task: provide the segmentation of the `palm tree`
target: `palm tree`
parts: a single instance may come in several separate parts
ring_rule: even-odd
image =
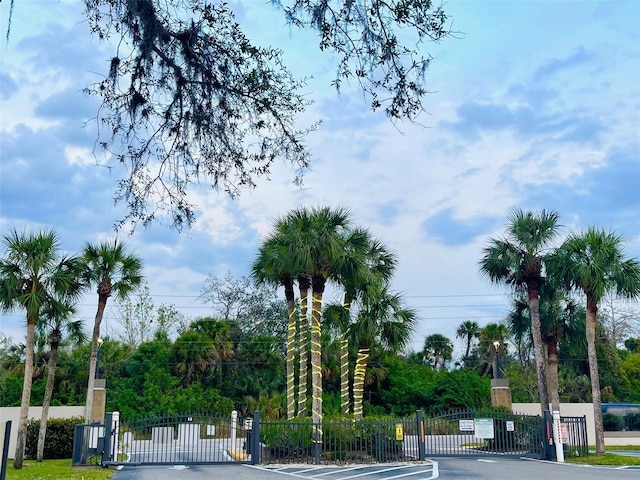
[[[540,289],[543,281],[543,268],[548,255],[547,250],[555,237],[559,227],[557,213],[544,210],[538,213],[516,209],[509,214],[506,239],[490,239],[489,244],[483,251],[483,256],[480,261],[480,270],[492,282],[509,286],[517,290],[526,290],[531,314],[532,332],[539,394],[542,413],[549,408],[549,399],[546,378],[546,372],[540,323],[539,302]]]
[[[473,339],[477,337],[480,331],[480,328],[477,322],[468,320],[461,323],[456,332],[456,338],[466,339],[466,345],[464,359],[468,357],[471,350]]]
[[[50,347],[48,357],[48,372],[46,386],[43,400],[37,448],[37,461],[42,462],[43,458],[48,418],[48,413],[53,393],[58,352],[60,344],[64,339],[63,334],[65,330],[69,337],[74,343],[79,344],[83,343],[86,339],[83,329],[82,320],[71,321],[70,317],[76,313],[75,305],[69,302],[60,301],[53,299],[43,308],[42,315],[44,321],[39,323],[37,327],[43,330],[48,330],[50,341]]]
[[[308,299],[311,286],[311,281],[309,277],[303,274],[297,277],[299,293],[298,337],[299,370],[298,373],[298,416],[302,417],[306,416],[307,410],[307,393],[308,371],[308,333],[309,329],[308,308]]]
[[[433,358],[433,369],[437,371],[439,363],[443,371],[447,361],[452,359],[453,345],[450,339],[441,334],[431,334],[425,338],[423,353],[428,362]]]
[[[547,377],[552,407],[552,411],[559,411],[560,407],[558,366],[558,346],[563,338],[573,342],[578,341],[574,335],[580,331],[576,326],[577,318],[584,318],[583,312],[575,302],[567,297],[562,291],[545,282],[541,289],[540,306],[541,333],[547,354]],[[529,309],[529,304],[526,298],[516,297],[513,303],[513,311],[509,314],[508,319],[510,330],[516,338],[520,338],[531,335],[531,319]]]
[[[86,401],[85,421],[89,423],[92,419],[93,407],[93,393],[94,389],[98,346],[98,339],[100,335],[100,328],[104,312],[108,300],[114,293],[117,299],[124,300],[128,294],[141,285],[143,279],[142,272],[142,262],[136,254],[128,253],[125,244],[116,239],[112,241],[105,241],[98,244],[86,243],[83,250],[84,276],[87,285],[97,285],[98,305],[92,333],[92,344],[89,368],[89,374]]]
[[[355,322],[350,325],[350,336],[354,345],[358,347],[354,377],[353,391],[354,403],[353,411],[355,421],[363,417],[362,403],[364,388],[364,380],[371,348],[376,343],[380,343],[387,351],[399,351],[408,344],[415,329],[417,317],[415,311],[404,306],[404,298],[399,294],[390,292],[387,285],[379,284],[371,284],[363,294],[359,311]]]
[[[58,235],[53,230],[36,232],[24,232],[20,234],[15,230],[3,236],[4,256],[0,261],[0,307],[4,312],[19,308],[25,310],[27,322],[24,376],[19,424],[16,439],[16,450],[14,458],[14,467],[20,469],[23,463],[29,406],[31,394],[34,358],[35,329],[40,319],[41,311],[54,295],[73,297],[80,293],[81,285],[79,281],[79,264],[76,258],[61,255]]]
[[[327,281],[334,278],[336,266],[345,253],[345,231],[350,227],[349,211],[342,208],[332,209],[328,207],[310,209],[298,208],[287,215],[286,223],[291,231],[290,255],[297,266],[298,275],[305,278],[311,278],[312,301],[311,324],[312,409],[312,421],[314,425],[313,440],[316,449],[322,443],[322,384],[321,361],[321,319],[323,295]]]
[[[586,332],[596,435],[596,453],[601,456],[605,453],[599,376],[595,337],[598,306],[601,300],[608,292],[615,291],[618,296],[626,298],[634,298],[640,296],[640,263],[633,259],[625,259],[622,250],[622,237],[594,227],[589,227],[586,232],[573,234],[563,243],[549,263],[549,275],[563,284],[567,289],[581,291],[586,297]]]
[[[259,250],[258,255],[252,266],[252,275],[260,282],[264,282],[284,287],[285,297],[287,305],[288,315],[286,350],[286,387],[287,419],[295,417],[295,354],[296,326],[297,322],[294,289],[294,267],[291,263],[291,258],[288,254],[288,247],[289,241],[286,236],[288,230],[284,218],[276,221],[275,233],[264,241]]]
[[[336,305],[331,305],[330,321],[331,325],[338,334],[340,347],[340,375],[341,397],[341,411],[344,415],[349,413],[349,377],[348,330],[351,323],[350,314],[352,303],[358,300],[371,284],[389,281],[395,269],[397,262],[396,256],[380,241],[372,237],[368,231],[362,228],[356,228],[347,232],[345,240],[345,253],[336,266],[335,271],[336,279],[344,287],[344,296],[341,308]]]

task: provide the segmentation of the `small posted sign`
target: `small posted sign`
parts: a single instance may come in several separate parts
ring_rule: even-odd
[[[511,432],[513,432],[515,429],[514,421],[506,421],[506,431]]]
[[[474,420],[472,419],[462,419],[460,420],[459,421],[459,430],[462,431],[474,431]]]
[[[475,438],[494,439],[494,428],[493,419],[491,418],[485,419],[482,418],[474,420],[475,426]]]
[[[568,427],[567,423],[562,422],[564,423],[560,423],[560,434],[561,440],[563,444],[568,444],[569,442],[569,438]]]
[[[401,424],[396,424],[395,429],[395,434],[396,440],[401,441],[402,441],[404,437],[403,432],[403,425]]]

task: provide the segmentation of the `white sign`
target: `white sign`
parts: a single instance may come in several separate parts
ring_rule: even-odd
[[[472,420],[459,420],[459,430],[462,431],[474,431],[474,420],[470,419]]]
[[[515,430],[514,427],[514,421],[506,421],[506,429],[508,432],[512,432]]]
[[[494,430],[493,419],[490,418],[486,419],[474,419],[475,427],[475,438],[494,439]]]

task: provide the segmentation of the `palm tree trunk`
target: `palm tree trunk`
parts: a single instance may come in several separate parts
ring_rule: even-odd
[[[354,420],[360,420],[363,416],[363,396],[365,375],[370,353],[369,349],[362,348],[358,350],[354,375],[353,395],[354,397]]]
[[[340,377],[341,399],[341,411],[344,415],[348,415],[350,406],[349,397],[349,372],[348,349],[348,340],[347,333],[343,332],[341,335],[340,344]]]
[[[349,408],[350,404],[349,399],[349,370],[348,347],[348,335],[347,328],[346,324],[342,329],[340,343],[340,377],[341,399],[341,412],[347,416],[349,413]],[[350,317],[351,296],[346,292],[343,306],[345,310],[347,319],[351,318]]]
[[[322,383],[321,360],[321,316],[323,289],[324,285],[319,285],[314,281],[312,296],[311,354],[312,384],[312,422],[313,426],[312,435],[312,442],[314,445],[314,456],[321,446],[323,434],[322,429]]]
[[[100,327],[108,297],[101,295],[100,294],[97,311],[95,318],[92,336],[92,344],[90,360],[86,401],[85,418],[85,423],[91,423],[93,419],[93,396],[95,385],[96,368],[98,348],[98,339],[100,335]]]
[[[559,385],[558,370],[558,357],[557,338],[552,335],[546,336],[546,341],[548,356],[548,369],[547,373],[548,377],[548,382],[551,399],[552,411],[560,411]]]
[[[549,398],[547,386],[547,380],[543,344],[541,334],[541,326],[539,306],[539,292],[537,286],[528,284],[528,288],[529,306],[531,315],[533,346],[534,344],[534,354],[536,365],[537,378],[538,388],[542,414],[549,409]]]
[[[52,333],[50,355],[48,365],[48,373],[46,387],[44,395],[40,422],[40,426],[37,447],[37,461],[42,463],[43,459],[48,417],[49,409],[53,392],[55,377],[55,371],[57,363],[57,357],[60,338],[60,332],[57,328]]]
[[[288,323],[286,353],[286,373],[287,377],[286,384],[287,408],[287,419],[291,419],[295,417],[295,367],[295,350],[296,328],[297,319],[296,318],[296,311],[293,299],[289,300],[288,295],[287,294],[288,316]],[[293,287],[285,287],[285,289]]]
[[[588,349],[588,358],[591,381],[592,399],[593,405],[596,440],[596,455],[604,455],[605,451],[603,427],[602,409],[598,365],[595,341],[596,322],[597,314],[597,305],[593,299],[588,295],[587,300],[586,329],[586,333]]]
[[[308,289],[309,287],[308,280],[304,278],[299,278],[300,304],[299,327],[299,369],[298,392],[298,417],[305,417],[307,413],[307,385],[308,379],[307,364],[308,360],[307,349],[307,334],[309,327],[307,318],[308,302]]]
[[[25,363],[24,375],[19,424],[16,439],[16,448],[13,465],[17,469],[21,469],[23,464],[25,450],[27,426],[32,384],[35,334],[35,319],[28,319],[27,324],[26,346],[25,351],[26,356]]]

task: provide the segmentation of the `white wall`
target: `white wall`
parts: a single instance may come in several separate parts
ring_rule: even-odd
[[[16,446],[16,439],[19,421],[20,411],[20,407],[0,407],[0,442],[4,439],[4,435],[5,421],[12,421],[8,456],[9,460],[14,458]],[[84,417],[85,411],[85,406],[51,406],[49,409],[49,419],[56,418],[69,418],[77,416]],[[42,406],[32,406],[29,410],[28,420],[39,420],[41,416]],[[2,454],[2,445],[0,444],[0,458]]]
[[[578,417],[586,416],[587,428],[587,437],[589,445],[595,445],[595,423],[592,403],[560,403],[560,412],[561,416],[573,417],[572,416]],[[541,410],[540,403],[512,403],[512,412],[530,415],[541,415]]]

